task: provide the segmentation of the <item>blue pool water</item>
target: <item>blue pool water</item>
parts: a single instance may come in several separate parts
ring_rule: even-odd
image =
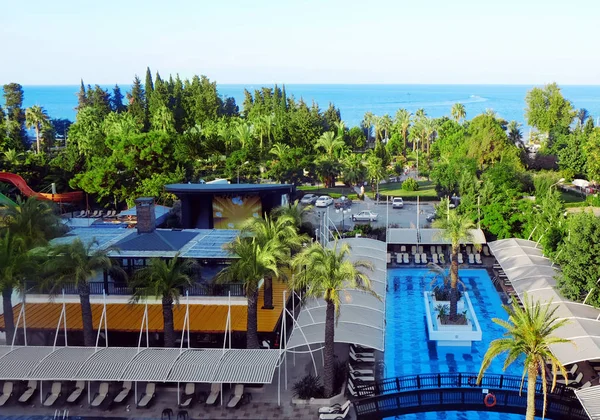
[[[491,341],[502,336],[504,329],[493,322],[492,318],[507,319],[500,297],[486,271],[482,269],[460,270],[461,279],[465,284],[482,330],[482,341],[474,343],[471,347],[445,348],[448,350],[439,350],[436,345],[428,340],[423,292],[432,289],[430,285],[433,275],[430,271],[421,269],[402,269],[388,269],[388,292],[386,302],[386,328],[384,362],[384,377],[391,377],[429,373],[478,372],[484,355]],[[439,412],[406,415],[396,417],[409,420],[487,420],[522,419],[522,416],[496,413],[474,412]],[[493,361],[487,372],[502,374],[503,357]],[[503,373],[514,375],[521,375],[520,363],[516,362]]]

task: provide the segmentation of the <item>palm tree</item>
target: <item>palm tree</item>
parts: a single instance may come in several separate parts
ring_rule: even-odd
[[[461,119],[466,118],[466,111],[464,105],[460,103],[457,103],[452,106],[451,111],[451,115],[459,124]]]
[[[450,319],[455,319],[457,312],[457,305],[459,297],[459,293],[457,287],[459,279],[458,272],[458,254],[461,243],[474,243],[474,238],[471,232],[475,227],[474,223],[465,215],[461,215],[454,210],[448,212],[447,217],[435,220],[432,227],[443,230],[439,233],[440,239],[448,240],[451,244],[451,265],[450,272],[451,276],[450,289],[450,306],[449,315]]]
[[[285,156],[289,153],[290,147],[289,145],[282,143],[275,143],[268,153],[270,153],[276,156],[279,161],[282,161]]]
[[[585,121],[590,117],[589,113],[586,108],[582,108],[577,111],[576,117],[577,121],[577,126],[582,129],[585,124]]]
[[[361,125],[365,131],[366,132],[367,142],[368,143],[370,139],[371,128],[376,118],[374,114],[370,112],[366,112],[361,123]]]
[[[17,196],[16,203],[8,206],[4,214],[3,223],[13,236],[18,236],[24,241],[24,245],[27,250],[40,246],[45,246],[49,240],[57,235],[61,226],[60,220],[56,214],[51,203],[47,201],[41,201],[34,197],[30,197],[24,200]]]
[[[506,368],[516,360],[522,356],[524,357],[523,381],[527,373],[527,404],[526,419],[531,420],[535,419],[535,391],[538,374],[541,374],[544,398],[543,409],[543,417],[546,412],[547,390],[548,386],[545,368],[548,363],[552,368],[552,383],[551,392],[555,389],[557,372],[560,371],[564,377],[567,377],[566,369],[551,351],[549,346],[560,343],[572,343],[570,340],[553,336],[554,331],[568,323],[567,319],[560,319],[554,314],[558,308],[550,303],[542,305],[539,301],[534,301],[525,295],[522,308],[515,302],[511,307],[503,305],[509,316],[508,321],[493,318],[493,322],[505,328],[504,337],[492,341],[483,359],[478,378],[478,384],[494,358],[506,353],[504,368]]]
[[[252,140],[253,130],[252,126],[246,123],[240,123],[235,127],[235,132],[237,139],[240,143],[242,149],[247,148]]]
[[[408,130],[410,127],[412,114],[405,109],[399,109],[395,115],[395,123],[399,130],[402,135],[404,143],[404,150],[406,150],[407,142]]]
[[[418,119],[421,119],[427,116],[426,112],[423,108],[419,108],[415,113],[415,117]]]
[[[24,155],[22,152],[19,152],[15,149],[9,149],[3,152],[5,165],[7,163],[10,167],[14,168],[20,165],[22,159]]]
[[[429,154],[430,145],[434,138],[434,136],[436,132],[436,128],[435,121],[431,118],[424,118],[423,123],[423,127],[425,143],[426,143],[426,153]]]
[[[251,218],[241,225],[241,235],[247,234],[255,238],[260,247],[264,248],[269,244],[278,249],[276,254],[278,267],[282,268],[288,265],[291,257],[291,252],[300,249],[303,243],[309,239],[303,235],[299,235],[296,227],[296,223],[295,219],[286,216],[274,217],[267,215],[263,218]],[[269,273],[264,276],[264,309],[273,309],[273,304],[272,275]]]
[[[26,124],[27,128],[34,128],[36,133],[36,137],[37,153],[40,154],[40,132],[43,127],[49,124],[49,118],[45,110],[41,106],[35,105],[31,107],[26,109],[25,114]]]
[[[508,136],[510,140],[511,140],[513,144],[517,144],[522,140],[523,136],[520,127],[521,124],[513,120],[508,125]]]
[[[391,129],[393,125],[393,121],[389,114],[385,114],[379,119],[379,123],[381,127],[381,128],[384,132],[385,136],[384,137],[385,139],[389,139],[389,132]]]
[[[194,261],[179,258],[179,253],[170,260],[166,260],[159,258],[152,258],[147,266],[136,272],[132,280],[131,284],[134,289],[134,293],[130,301],[134,303],[150,297],[162,300],[162,304],[164,327],[164,347],[175,347],[175,334],[173,314],[173,302],[178,306],[182,290],[191,286],[193,282],[190,275],[195,265]]]
[[[310,205],[300,205],[299,200],[295,200],[293,204],[282,206],[276,207],[272,212],[272,216],[279,218],[282,217],[292,218],[294,226],[298,229],[302,226],[304,215],[308,213],[314,207]]]
[[[345,291],[349,289],[360,289],[378,297],[376,293],[372,291],[370,278],[359,269],[364,268],[372,271],[373,267],[369,261],[350,261],[348,257],[351,249],[347,242],[340,245],[336,241],[332,248],[323,248],[320,243],[314,243],[296,256],[292,261],[292,265],[296,274],[292,279],[291,287],[297,290],[306,289],[305,296],[325,299],[326,304],[324,366],[324,377],[325,397],[333,396],[334,389],[334,324],[339,317],[341,308],[341,304]]]
[[[47,249],[48,259],[46,269],[48,274],[44,285],[49,286],[50,293],[54,294],[60,291],[62,284],[74,284],[78,290],[80,298],[84,340],[84,346],[91,346],[95,345],[91,305],[90,300],[90,287],[89,282],[101,272],[114,269],[108,254],[115,248],[99,249],[93,250],[99,243],[95,240],[85,244],[78,237],[71,243],[54,245]]]
[[[344,182],[349,185],[357,185],[365,179],[366,173],[366,169],[362,161],[362,155],[352,153],[347,155],[343,161],[344,166],[343,173]]]
[[[344,121],[337,121],[333,123],[337,131],[337,137],[340,137],[338,138],[343,139],[346,131],[346,126]]]
[[[379,184],[380,180],[385,177],[385,170],[382,159],[378,157],[374,154],[370,154],[366,162],[367,175],[371,182],[372,191],[375,192],[376,188]]]
[[[257,317],[258,289],[260,281],[267,275],[279,276],[278,262],[283,256],[279,255],[281,249],[269,241],[263,248],[255,238],[237,236],[233,242],[225,245],[225,249],[237,257],[230,265],[217,274],[216,282],[243,282],[248,303],[247,318],[247,328],[246,345],[248,349],[259,349]]]
[[[318,139],[314,146],[315,149],[320,149],[324,150],[326,155],[328,159],[333,160],[337,156],[337,152],[342,149],[345,144],[341,138],[333,131],[329,131],[322,134],[320,138]]]

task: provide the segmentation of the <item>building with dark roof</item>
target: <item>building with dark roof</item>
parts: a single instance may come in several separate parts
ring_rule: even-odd
[[[241,223],[251,217],[261,217],[276,207],[287,204],[292,200],[295,193],[295,186],[287,184],[170,184],[165,187],[167,191],[176,195],[181,201],[181,222],[183,227],[187,229],[199,228],[204,229],[237,229]]]

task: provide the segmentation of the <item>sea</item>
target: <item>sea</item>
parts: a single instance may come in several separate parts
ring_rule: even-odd
[[[361,85],[345,84],[292,84],[285,85],[287,96],[291,95],[310,104],[315,101],[323,111],[332,103],[340,110],[342,119],[348,127],[359,126],[366,111],[381,116],[388,113],[392,118],[398,109],[405,108],[413,113],[422,107],[428,116],[433,117],[449,116],[452,104],[461,103],[465,106],[468,120],[490,109],[500,117],[508,121],[515,120],[523,125],[523,130],[528,130],[524,114],[526,94],[534,85],[391,85],[378,84]],[[80,85],[62,86],[24,86],[24,106],[41,105],[52,118],[64,118],[74,121],[76,116],[77,94]],[[596,123],[600,122],[600,86],[566,85],[561,87],[563,95],[570,100],[576,109],[586,108]],[[241,109],[245,89],[252,91],[268,85],[256,84],[225,84],[217,86],[220,95],[234,98]],[[130,85],[120,85],[123,93],[130,89]],[[113,86],[101,86],[111,92]]]

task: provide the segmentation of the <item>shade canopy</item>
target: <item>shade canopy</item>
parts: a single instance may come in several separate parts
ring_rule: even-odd
[[[387,275],[386,268],[386,243],[372,239],[362,238],[340,240],[339,243],[346,242],[351,246],[349,260],[354,261],[362,260],[371,262],[373,266],[373,271],[361,269],[371,280],[371,287],[378,297],[366,292],[344,288],[341,292],[340,316],[335,327],[335,341],[342,343],[352,343],[382,351],[384,347],[385,325],[385,302]],[[312,298],[306,300],[295,324],[286,348],[291,349],[324,343],[326,303],[322,298]],[[329,243],[330,248],[334,243]]]
[[[571,340],[575,344],[556,344],[551,346],[551,350],[563,365],[589,360],[600,359],[600,310],[588,305],[567,300],[560,294],[556,287],[556,277],[560,276],[560,269],[544,256],[542,250],[536,242],[520,239],[506,239],[493,242],[489,244],[490,249],[507,276],[516,292],[522,300],[527,293],[532,299],[547,305],[551,305],[556,308],[555,314],[558,318],[570,320],[566,325],[557,329],[554,334],[559,337]]]
[[[595,386],[587,388],[576,390],[575,392],[577,396],[589,417],[593,420],[600,420],[600,386]]]
[[[107,347],[103,348],[79,347],[19,347],[1,346],[0,351],[0,380],[95,381],[178,382],[213,383],[253,383],[260,384],[271,383],[281,354],[281,350],[261,349],[256,350],[240,349],[223,349],[131,348]]]

